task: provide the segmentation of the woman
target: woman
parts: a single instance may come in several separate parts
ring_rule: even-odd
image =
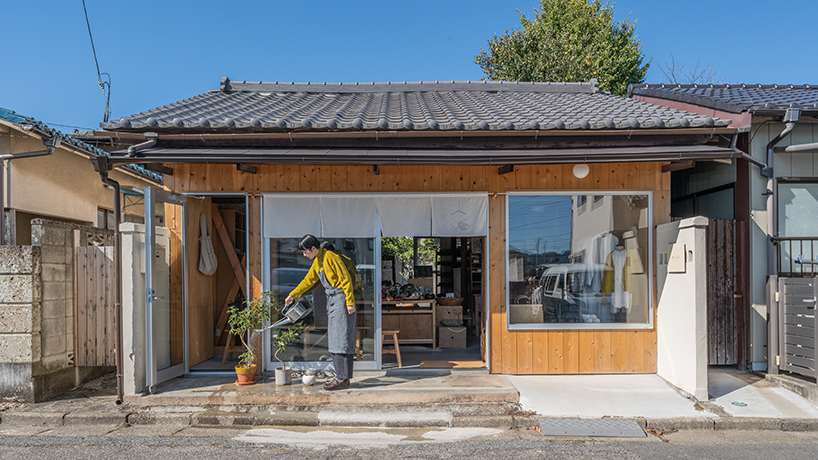
[[[353,283],[346,267],[338,254],[322,247],[316,236],[307,234],[301,239],[298,247],[304,256],[314,261],[303,281],[285,298],[285,305],[289,305],[312,288],[319,280],[324,288],[327,296],[328,336],[329,348],[336,374],[336,379],[324,383],[323,388],[327,390],[335,390],[348,388],[353,374],[353,361],[355,350],[356,322],[356,310],[353,292]]]

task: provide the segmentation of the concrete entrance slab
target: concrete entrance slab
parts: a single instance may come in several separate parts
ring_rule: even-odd
[[[818,418],[818,407],[806,399],[763,378],[754,374],[741,372],[731,369],[719,368],[710,370],[708,374],[710,395],[715,399],[715,404],[719,405],[729,414],[734,417],[794,418],[801,419],[813,419]]]
[[[524,410],[532,410],[545,417],[565,417],[598,418],[607,416],[616,417],[672,418],[685,417],[716,417],[694,406],[694,402],[682,396],[662,379],[655,374],[639,374],[637,375],[565,375],[543,376],[507,376],[509,380],[520,392],[520,402]]]
[[[446,370],[428,371],[417,370],[413,371],[357,371],[349,389],[331,392],[322,389],[320,382],[314,385],[306,386],[297,381],[290,385],[276,386],[273,378],[266,378],[254,385],[236,386],[233,377],[179,378],[158,385],[156,394],[145,396],[140,395],[126,396],[125,400],[129,405],[148,407],[167,405],[199,405],[282,404],[308,406],[318,406],[334,404],[373,405],[407,405],[475,402],[518,403],[518,392],[504,376],[492,375],[479,371],[462,371]]]

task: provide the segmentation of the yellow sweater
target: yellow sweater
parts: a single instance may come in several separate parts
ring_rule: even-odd
[[[289,295],[294,298],[302,295],[311,289],[316,283],[320,281],[319,273],[323,269],[328,282],[334,287],[340,288],[344,291],[346,299],[346,305],[355,305],[352,280],[350,275],[340,256],[333,252],[325,249],[321,249],[319,254],[313,261],[312,266],[303,280]],[[323,258],[323,267],[319,266]]]

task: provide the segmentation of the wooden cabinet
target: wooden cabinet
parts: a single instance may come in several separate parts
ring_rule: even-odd
[[[382,330],[400,330],[399,341],[400,345],[421,344],[431,344],[434,349],[436,345],[436,323],[435,302],[431,300],[426,300],[416,303],[401,301],[382,301]],[[391,345],[391,341],[384,338],[384,345]],[[410,306],[397,306],[406,304]]]

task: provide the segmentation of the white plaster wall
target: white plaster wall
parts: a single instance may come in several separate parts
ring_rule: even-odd
[[[124,222],[120,227],[122,238],[122,297],[123,359],[123,394],[134,395],[147,391],[146,322],[145,225]],[[170,232],[167,228],[156,227],[156,245],[169,247]]]
[[[708,360],[707,352],[706,277],[706,228],[709,220],[701,216],[657,226],[657,257],[658,291],[659,297],[657,315],[657,374],[673,385],[691,394],[700,400],[708,400],[707,380]],[[672,244],[685,245],[687,261],[685,273],[668,273],[667,257]]]
[[[59,147],[52,155],[12,160],[8,163],[6,207],[35,214],[69,219],[93,225],[97,225],[97,208],[101,207],[109,209],[113,209],[113,194],[101,181],[99,175],[94,169],[89,159]],[[11,153],[44,150],[41,140],[12,137],[10,147]],[[151,183],[115,169],[109,176],[119,182],[123,188],[133,186],[142,189]],[[135,204],[123,198],[123,212],[141,216],[143,213],[141,204]]]
[[[123,344],[123,393],[128,396],[145,392],[146,374],[146,363],[144,338],[145,334],[145,291],[144,258],[144,238],[145,226],[140,224],[126,223],[120,225],[122,246],[122,322]]]

